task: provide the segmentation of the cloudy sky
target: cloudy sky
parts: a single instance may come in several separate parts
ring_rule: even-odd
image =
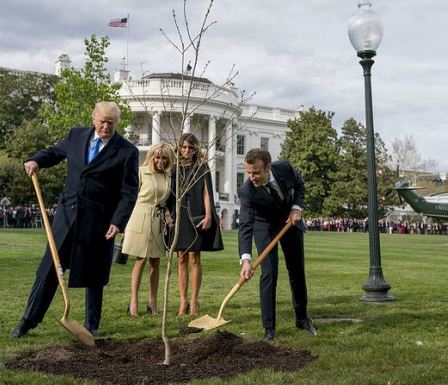
[[[236,87],[256,93],[253,103],[295,109],[302,105],[335,112],[334,127],[339,129],[345,120],[352,117],[364,124],[364,95],[362,69],[347,36],[348,19],[357,11],[358,0],[215,0],[209,21],[217,21],[207,32],[201,49],[200,66],[210,61],[205,76],[217,84],[224,81],[234,64],[238,72]],[[120,66],[121,58],[126,55],[126,29],[107,27],[108,20],[129,16],[129,68],[133,77],[139,77],[143,73],[181,71],[180,56],[159,31],[161,27],[171,38],[176,39],[176,32],[172,17],[173,8],[181,17],[184,0],[2,0],[2,17],[0,23],[0,66],[53,73],[55,59],[62,53],[69,54],[75,67],[83,62],[84,38],[93,34],[110,37],[111,45],[107,53],[112,71]],[[441,0],[371,0],[374,10],[380,14],[384,24],[384,34],[372,71],[374,114],[375,129],[388,145],[395,139],[413,135],[423,159],[435,159],[439,172],[448,172],[448,124],[443,119],[448,99],[448,2]],[[188,0],[187,6],[192,30],[198,27],[209,0]]]

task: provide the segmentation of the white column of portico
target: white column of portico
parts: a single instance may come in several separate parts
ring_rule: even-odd
[[[183,132],[186,133],[190,133],[191,131],[191,116],[189,115],[188,114],[185,118],[184,123],[184,127]]]
[[[160,134],[161,124],[160,126],[161,120],[161,112],[159,111],[154,111],[152,114],[152,145],[159,144],[160,142]]]
[[[218,201],[218,195],[216,192],[216,143],[215,145],[216,137],[216,117],[210,115],[208,123],[208,157],[209,161],[208,162],[211,172],[212,183],[214,191],[215,201]]]
[[[231,120],[226,126],[225,137],[225,157],[224,178],[225,182],[224,183],[224,192],[229,195],[229,202],[233,202],[233,180],[234,178],[232,166],[234,161],[233,140],[233,125]]]

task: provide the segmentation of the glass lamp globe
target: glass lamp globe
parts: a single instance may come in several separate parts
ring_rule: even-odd
[[[366,51],[376,51],[382,39],[383,32],[383,28],[381,20],[375,11],[371,9],[372,6],[370,1],[365,0],[358,3],[359,11],[349,19],[348,32],[349,38],[352,45],[358,53]]]

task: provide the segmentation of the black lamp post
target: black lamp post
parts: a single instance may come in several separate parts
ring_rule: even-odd
[[[351,43],[357,52],[357,56],[361,58],[360,63],[363,68],[364,75],[365,91],[366,128],[367,138],[367,162],[368,184],[368,221],[370,260],[369,278],[362,288],[367,292],[361,298],[362,301],[375,302],[394,300],[394,297],[388,293],[390,286],[384,279],[381,264],[380,243],[378,225],[378,212],[375,155],[375,143],[373,123],[373,117],[371,83],[371,68],[374,62],[372,59],[376,54],[376,50],[381,42],[383,31],[381,21],[375,12],[371,10],[371,3],[367,0],[362,0],[358,2],[359,11],[349,20],[348,32]]]

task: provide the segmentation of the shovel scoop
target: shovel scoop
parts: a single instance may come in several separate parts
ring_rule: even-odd
[[[221,305],[217,318],[213,318],[207,314],[192,321],[188,325],[188,327],[196,328],[200,329],[209,330],[217,328],[230,322],[230,320],[228,321],[223,319],[223,312],[225,307],[230,300],[238,291],[241,287],[248,280],[244,277],[241,277],[240,279],[231,290],[224,299]],[[289,229],[293,225],[289,220],[276,236],[263,251],[258,257],[252,265],[252,270],[255,270],[263,261],[269,253],[275,246],[281,238]]]

